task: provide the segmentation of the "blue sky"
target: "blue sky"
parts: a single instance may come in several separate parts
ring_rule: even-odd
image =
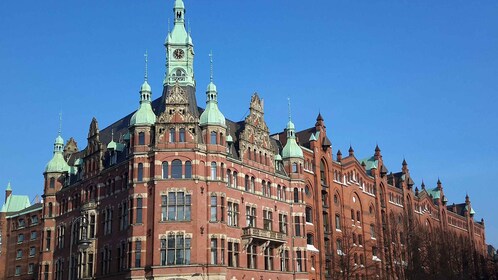
[[[201,1],[185,0],[196,52],[195,67],[198,105],[205,103],[204,91],[209,79],[209,51],[214,53],[214,77],[219,93],[219,106],[226,117],[236,121],[244,119],[253,92],[258,92],[265,100],[266,120],[272,132],[282,131],[287,121],[287,97],[291,98],[294,121],[298,130],[313,126],[319,110],[324,117],[335,153],[339,149],[346,152],[351,142],[359,158],[370,156],[378,142],[390,171],[399,171],[404,156],[417,186],[424,180],[428,187],[434,187],[439,176],[450,202],[461,203],[468,192],[479,219],[485,218],[488,242],[498,245],[498,221],[496,217],[497,188],[494,181],[498,174],[498,151],[496,147],[498,132],[498,1],[479,1],[262,1]],[[106,1],[0,1],[0,97],[0,117],[3,121],[1,136],[0,186],[11,180],[14,193],[34,195],[42,193],[44,167],[51,157],[58,126],[58,113],[63,112],[63,135],[66,140],[72,135],[83,149],[91,120],[94,115],[102,128],[138,108],[138,90],[143,80],[143,52],[149,52],[149,81],[155,98],[160,96],[165,62],[163,43],[172,14],[173,0],[153,1],[112,0]]]

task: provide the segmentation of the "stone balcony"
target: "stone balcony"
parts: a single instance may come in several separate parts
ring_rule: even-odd
[[[286,235],[282,233],[269,230],[251,227],[246,227],[242,229],[243,231],[242,237],[243,239],[247,239],[251,238],[256,241],[257,240],[259,240],[263,242],[269,241],[273,243],[275,243],[282,244],[286,242]]]

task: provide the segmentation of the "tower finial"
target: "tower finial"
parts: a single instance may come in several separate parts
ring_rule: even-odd
[[[210,60],[210,81],[213,82],[213,74],[214,76],[213,71],[213,54],[212,49],[209,54]]]
[[[289,96],[288,98],[288,107],[289,121],[291,121],[291,102]]]
[[[170,18],[168,18],[168,34],[169,34],[171,29],[170,28]]]
[[[59,112],[59,132],[58,130],[59,137],[61,135],[62,131],[62,112]]]
[[[145,73],[144,78],[146,82],[148,79],[148,54],[147,49],[144,55],[145,59]]]
[[[111,141],[114,142],[114,131],[112,128],[111,133]]]

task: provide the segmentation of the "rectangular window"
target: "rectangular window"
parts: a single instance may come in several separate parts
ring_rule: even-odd
[[[31,224],[33,225],[37,225],[39,220],[38,221],[38,216],[34,215],[31,217]]]
[[[143,198],[137,198],[137,206],[136,213],[137,211],[136,218],[136,222],[137,224],[141,224],[142,223],[143,213]]]
[[[335,222],[336,230],[341,230],[341,223],[339,214],[336,214],[335,218]]]
[[[34,257],[36,252],[36,251],[35,247],[30,247],[29,252],[29,257]]]
[[[28,274],[33,274],[34,270],[34,263],[29,263],[28,268]]]
[[[285,250],[285,249],[281,251],[280,256],[281,263],[280,270],[283,271],[289,271],[289,250]]]
[[[287,215],[279,213],[279,232],[282,233],[287,234]]]
[[[161,239],[161,265],[186,265],[190,264],[191,246],[191,238],[185,236],[181,233],[176,234],[172,234],[168,235],[167,239]]]
[[[138,142],[140,142],[137,144],[141,145],[145,145],[145,133],[143,132],[139,132],[139,140]]]
[[[31,240],[35,240],[37,237],[37,232],[36,231],[32,231],[31,234],[30,238]]]
[[[227,220],[227,224],[230,226],[238,227],[239,211],[239,205],[236,203],[232,202],[228,202],[228,210],[227,214],[228,214]]]
[[[225,205],[224,207],[225,203],[225,199],[224,197],[220,197],[220,221],[223,222],[225,221]]]
[[[376,237],[375,234],[375,227],[372,223],[370,226],[370,230],[371,238],[375,238]]]
[[[271,231],[272,229],[272,212],[268,210],[264,210],[263,213],[264,225],[264,229],[267,230]]]
[[[217,246],[217,239],[212,237],[210,245],[211,259],[210,258],[211,264],[218,264]]]
[[[168,195],[161,195],[161,221],[190,221],[191,217],[191,195],[183,192],[169,192]]]
[[[140,240],[139,240],[135,242],[135,267],[139,268],[140,266],[141,268],[141,255],[142,245]]]
[[[296,237],[297,236],[302,236],[301,233],[301,218],[300,216],[296,216],[294,217],[295,233],[294,231]]]
[[[221,250],[220,255],[220,264],[225,265],[225,239],[223,238],[220,239],[221,243],[220,245],[221,249],[219,250]]]
[[[88,275],[89,277],[93,277],[94,271],[94,254],[90,253],[88,255]]]
[[[256,207],[246,206],[246,226],[249,227],[256,227]]]
[[[24,234],[19,234],[17,239],[17,243],[22,243],[24,240]]]
[[[216,195],[212,195],[211,198],[210,215],[210,221],[213,222],[217,221],[217,197]]]
[[[304,271],[303,262],[303,252],[299,251],[296,251],[296,271],[298,272],[302,272]]]
[[[22,250],[20,249],[18,249],[16,255],[16,259],[21,259],[23,254],[22,255]]]
[[[96,224],[96,216],[92,214],[91,216],[90,214],[90,231],[89,238],[95,238]]]
[[[23,219],[19,219],[18,222],[18,227],[21,228],[25,227],[25,220]]]
[[[19,276],[21,273],[21,267],[20,266],[16,266],[15,269],[15,276]]]
[[[258,268],[257,267],[257,255],[256,246],[251,244],[247,248],[247,268],[254,269]]]
[[[265,266],[265,270],[272,270],[274,269],[273,262],[274,261],[273,248],[269,247],[267,247],[264,252],[264,258]]]
[[[50,250],[51,248],[51,230],[47,230],[46,233],[46,250]]]

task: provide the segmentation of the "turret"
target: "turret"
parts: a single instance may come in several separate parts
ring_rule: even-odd
[[[349,151],[348,149],[349,156],[354,156],[354,150],[350,144]]]
[[[130,126],[142,126],[140,125],[150,126],[154,125],[156,120],[156,116],[153,111],[151,105],[151,97],[152,93],[150,85],[148,84],[147,61],[147,52],[145,55],[145,72],[144,81],[139,91],[140,95],[140,104],[139,108],[133,115],[130,120]]]
[[[206,94],[206,108],[202,114],[201,113],[199,125],[202,127],[209,125],[219,126],[226,127],[225,118],[221,112],[218,107],[217,94],[217,88],[213,81],[213,58],[211,52],[210,57],[211,70],[210,81],[207,87]]]
[[[61,173],[68,172],[69,170],[69,166],[63,156],[64,142],[63,138],[62,138],[59,130],[59,134],[55,140],[54,147],[53,155],[52,159],[48,162],[45,169],[45,173]]]
[[[7,199],[12,193],[11,183],[9,182],[8,182],[5,192],[5,202],[7,202]]]
[[[302,148],[297,144],[296,139],[295,130],[295,126],[291,119],[290,100],[289,101],[289,120],[286,127],[287,138],[287,142],[282,151],[282,158],[284,162],[284,165],[288,166],[291,165],[290,172],[295,173],[300,173],[299,168],[304,158]]]

